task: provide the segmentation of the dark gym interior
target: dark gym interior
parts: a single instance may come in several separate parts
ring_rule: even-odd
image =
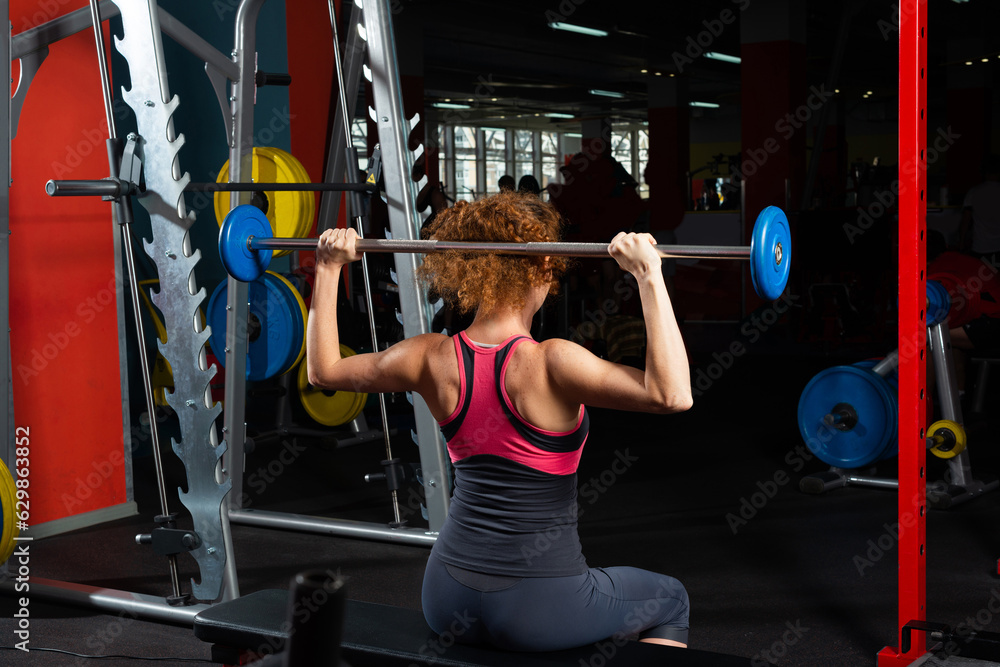
[[[333,1],[347,72],[360,4],[386,8],[401,81],[392,90],[406,118],[404,173],[387,161],[380,187],[410,187],[422,220],[442,205],[493,195],[499,175],[533,175],[564,218],[567,240],[606,243],[616,231],[648,231],[672,244],[748,245],[758,212],[772,204],[786,213],[795,251],[780,298],[764,299],[746,262],[727,259],[671,260],[664,268],[689,359],[694,406],[671,416],[591,408],[591,429],[578,474],[581,542],[590,566],[629,565],[677,576],[691,595],[690,657],[625,652],[610,640],[564,654],[464,653],[445,636],[393,654],[394,635],[425,637],[420,623],[421,583],[430,547],[376,535],[372,539],[232,523],[231,551],[241,596],[290,588],[295,574],[315,570],[343,580],[345,597],[374,616],[346,640],[381,642],[368,652],[345,645],[344,664],[731,664],[805,666],[1000,664],[1000,453],[999,247],[969,246],[965,224],[974,187],[999,179],[1000,45],[989,0],[639,2],[627,5],[596,1]],[[178,516],[175,529],[196,530],[182,497],[193,488],[171,444],[189,436],[175,407],[147,409],[126,271],[110,203],[98,197],[47,197],[46,179],[106,179],[105,116],[88,2],[9,0],[14,62],[23,74],[46,39],[51,54],[11,117],[4,315],[9,327],[9,447],[0,451],[13,479],[0,482],[7,545],[17,489],[30,489],[33,516],[0,576],[0,665],[229,664],[184,621],[80,604],[73,587],[160,599],[173,594],[166,557],[135,537],[156,529],[163,499]],[[296,346],[279,374],[244,382],[246,444],[240,509],[339,519],[384,528],[396,519],[385,480],[366,481],[386,457],[377,395],[360,398],[338,426],[321,425],[298,399]],[[326,2],[269,0],[256,23],[256,70],[291,74],[291,84],[254,87],[252,142],[295,153],[318,183],[332,162],[339,100]],[[577,259],[532,326],[536,338],[570,338],[603,357],[641,368],[644,356],[641,310],[630,284],[609,260]],[[194,182],[214,182],[231,152],[217,92],[205,77],[205,55],[189,53],[161,13],[165,70],[180,103],[170,122],[185,139],[176,159]],[[895,394],[918,363],[926,370],[926,425],[952,419],[966,446],[957,458],[926,451],[922,472],[933,498],[919,518],[901,509],[894,481],[906,474],[895,454],[899,413],[916,399]],[[908,355],[885,376],[865,371],[900,347],[903,280],[914,280],[905,191],[917,171],[923,180],[919,284],[940,283],[951,297],[917,361]],[[398,393],[384,396],[390,446],[407,474],[396,494],[408,530],[430,530],[413,397]],[[917,561],[900,551],[915,525],[927,525],[921,548],[923,610],[928,654],[891,661],[877,655],[901,640],[900,580]],[[900,42],[915,20],[926,21],[925,135],[920,168],[907,165],[903,78],[913,62],[900,58]],[[217,199],[188,191],[186,209],[197,215],[188,240],[202,255],[190,279],[207,293],[196,305],[217,329],[209,298],[228,283],[218,250]],[[114,2],[101,2],[118,136],[142,130],[128,96],[150,77],[114,45],[127,32]],[[156,5],[229,59],[240,3],[160,1]],[[372,258],[373,320],[382,346],[403,339],[408,295],[389,254]],[[850,452],[848,465],[834,466],[808,444],[804,433],[851,401],[850,417],[872,432],[878,452]],[[379,87],[359,71],[351,131],[363,174],[380,138]],[[371,349],[363,274],[356,265],[339,311],[342,342],[360,353]],[[271,268],[309,303],[311,253],[275,258]],[[814,378],[856,378],[881,391],[878,401],[855,394],[803,397]],[[394,203],[374,194],[364,208],[369,236],[390,238]],[[146,345],[153,356],[171,349],[155,340],[166,301],[143,305]],[[135,196],[135,237],[148,240],[159,232],[148,202]],[[203,576],[194,557],[177,554],[178,581],[186,594]],[[30,487],[17,486],[20,437],[30,433]],[[138,280],[157,280],[159,261],[136,243]],[[160,498],[149,422],[158,428],[165,499]],[[40,30],[75,13],[82,22],[70,36]],[[323,197],[317,193],[302,236],[316,236]],[[220,402],[231,379],[221,366],[209,389]],[[285,647],[260,640],[245,649],[260,659]],[[225,338],[211,338],[209,360],[225,361]],[[331,221],[353,225],[338,194]],[[144,180],[151,183],[154,148],[146,143]],[[222,440],[231,424],[222,410],[213,425]],[[552,22],[585,26],[597,35],[552,28]],[[460,326],[440,311],[430,327]],[[838,487],[816,492],[832,470]],[[585,166],[607,159],[608,172]]]

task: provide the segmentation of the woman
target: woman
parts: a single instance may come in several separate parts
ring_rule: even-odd
[[[648,234],[618,234],[609,246],[612,257],[637,280],[647,331],[645,370],[609,363],[570,341],[555,339],[537,343],[530,338],[531,319],[554,290],[567,264],[561,258],[439,253],[425,257],[420,275],[461,310],[476,312],[472,325],[454,337],[429,333],[404,340],[383,352],[341,358],[335,308],[341,266],[358,258],[353,229],[324,231],[317,244],[315,285],[307,335],[309,380],[318,387],[373,392],[417,391],[444,432],[455,471],[455,488],[448,516],[429,558],[423,586],[423,610],[430,627],[463,643],[487,643],[510,650],[541,651],[581,646],[614,636],[634,636],[651,643],[687,646],[688,598],[677,579],[633,568],[588,568],[581,551],[577,530],[576,471],[589,424],[585,406],[663,413],[686,410],[692,402],[686,352],[663,281],[661,261]],[[560,221],[554,208],[534,197],[502,192],[474,203],[461,202],[441,213],[430,230],[434,239],[492,242],[557,241]]]

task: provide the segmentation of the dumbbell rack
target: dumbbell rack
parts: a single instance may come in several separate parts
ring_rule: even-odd
[[[973,476],[968,451],[964,450],[947,461],[949,467],[944,479],[927,483],[927,500],[930,507],[937,509],[945,509],[966,502],[987,492],[997,489],[1000,484],[997,480],[980,480]],[[937,396],[942,418],[955,422],[960,425],[964,423],[952,357],[950,336],[947,319],[928,325],[927,332],[928,347],[937,379]],[[898,489],[898,479],[873,476],[873,469],[857,470],[840,468],[831,466],[830,470],[808,475],[800,479],[800,488],[803,492],[817,494],[849,486],[861,486],[892,489]],[[899,363],[898,351],[893,351],[870,370],[884,378],[895,371]]]

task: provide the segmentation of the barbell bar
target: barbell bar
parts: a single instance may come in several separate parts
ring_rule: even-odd
[[[656,245],[660,258],[750,260],[752,280],[756,293],[767,300],[775,300],[782,294],[788,281],[791,256],[790,228],[784,212],[779,207],[767,206],[758,216],[755,223],[750,246]],[[252,205],[241,205],[232,209],[225,219],[219,234],[219,249],[223,264],[230,275],[243,282],[252,282],[268,269],[273,251],[277,249],[314,250],[318,240],[314,238],[274,238],[270,223],[262,212]],[[600,243],[550,242],[499,243],[462,241],[391,239],[358,239],[355,248],[362,252],[430,254],[443,251],[482,252],[526,256],[609,257],[609,245]]]

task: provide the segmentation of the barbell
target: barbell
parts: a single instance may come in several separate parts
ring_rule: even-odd
[[[769,206],[761,211],[755,222],[750,246],[657,245],[656,249],[662,258],[703,258],[737,260],[749,260],[753,285],[757,294],[768,300],[775,300],[782,294],[788,281],[791,256],[790,228],[784,212],[779,207]],[[219,249],[223,264],[230,275],[240,281],[251,282],[267,271],[274,250],[314,250],[317,242],[316,238],[275,238],[266,215],[250,204],[234,207],[225,218],[219,236]],[[355,248],[362,252],[403,253],[429,253],[447,251],[474,252],[490,252],[509,255],[536,256],[609,257],[609,245],[601,243],[554,242],[499,243],[459,241],[393,239],[358,239]]]

